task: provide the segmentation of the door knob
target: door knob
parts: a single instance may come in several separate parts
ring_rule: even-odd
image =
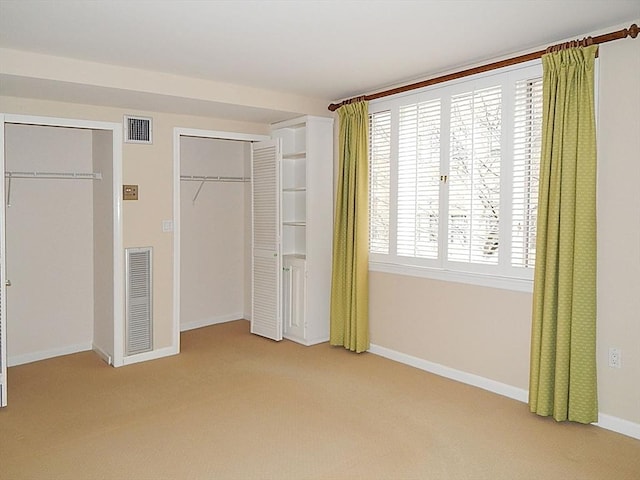
[[[12,284],[10,280],[8,278],[5,283],[5,286],[8,287],[12,286]]]

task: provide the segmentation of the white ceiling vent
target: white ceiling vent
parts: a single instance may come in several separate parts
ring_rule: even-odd
[[[152,144],[152,118],[146,117],[124,115],[124,127],[125,143],[133,143]]]

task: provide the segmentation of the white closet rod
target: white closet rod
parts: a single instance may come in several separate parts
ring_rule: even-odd
[[[31,172],[5,171],[5,178],[29,178],[52,179],[86,179],[95,180],[93,179],[102,180],[102,173],[91,173],[69,172],[43,172],[33,171]]]
[[[29,172],[15,171],[5,171],[5,178],[8,178],[7,193],[7,199],[6,206],[11,207],[11,180],[14,178],[30,179],[34,178],[41,179],[78,179],[82,180],[86,179],[91,180],[102,180],[102,174],[98,172],[92,173],[70,172],[43,172],[33,171]]]
[[[219,176],[208,176],[186,175],[181,175],[180,178],[181,181],[199,181],[200,184],[192,200],[192,204],[194,205],[200,193],[205,182],[248,182],[251,180],[250,177]]]
[[[186,181],[223,182],[246,182],[250,181],[250,177],[219,176],[208,176],[186,175],[181,175],[179,180]]]

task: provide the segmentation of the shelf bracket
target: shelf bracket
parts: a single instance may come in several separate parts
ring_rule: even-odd
[[[7,175],[8,179],[7,192],[7,198],[6,205],[7,207],[11,207],[11,187],[12,177],[11,173],[8,173]]]
[[[203,187],[206,180],[207,179],[203,179],[200,184],[192,200],[192,204],[195,205],[195,203]]]

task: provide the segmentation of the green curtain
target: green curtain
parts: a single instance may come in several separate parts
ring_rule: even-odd
[[[594,98],[594,63],[597,50],[596,45],[583,48],[572,48],[543,55],[543,114],[541,159],[532,327],[529,403],[531,411],[541,416],[552,416],[558,421],[568,420],[588,424],[598,420],[596,364],[596,144]]]
[[[367,101],[343,105],[338,111],[339,117],[339,169],[334,228],[330,320],[330,344],[343,346],[348,349],[359,353],[369,349],[368,304],[368,163],[369,125]]]

